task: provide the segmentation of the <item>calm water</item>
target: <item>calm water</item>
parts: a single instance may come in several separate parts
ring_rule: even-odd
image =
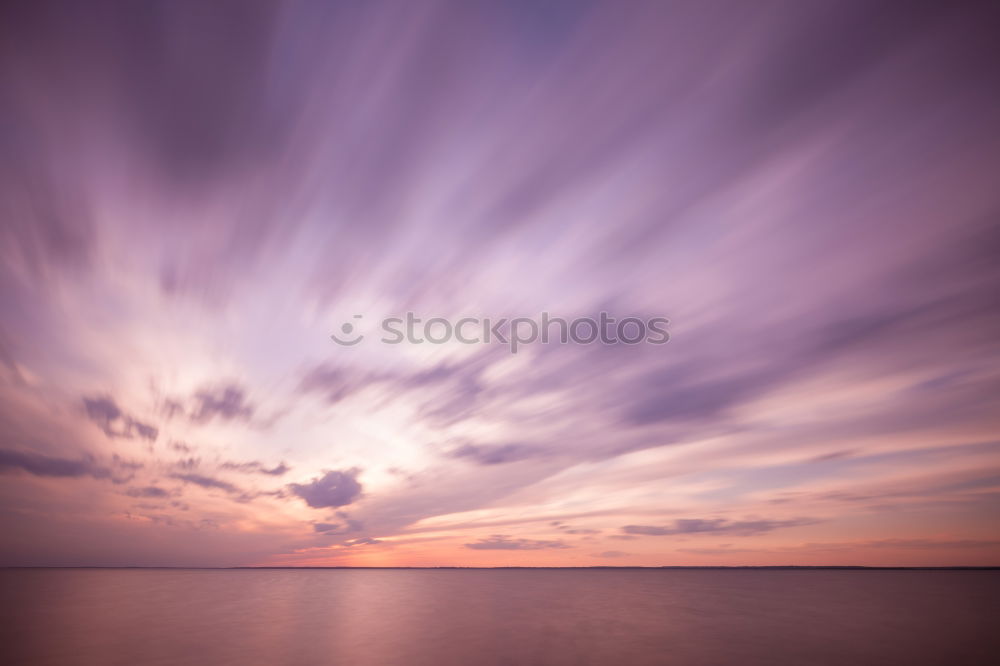
[[[1000,663],[1000,571],[437,570],[0,570],[0,631],[5,664],[111,665],[116,664],[306,665],[313,664],[373,665],[592,664],[877,665],[970,664]]]

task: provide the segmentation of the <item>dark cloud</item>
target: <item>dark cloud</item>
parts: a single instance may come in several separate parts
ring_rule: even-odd
[[[347,397],[370,386],[388,381],[391,375],[385,373],[359,372],[354,369],[331,363],[322,363],[308,370],[301,379],[298,390],[304,393],[317,393],[323,395],[328,403],[335,404]]]
[[[653,371],[643,382],[636,384],[635,393],[638,397],[627,411],[628,419],[632,424],[643,425],[670,420],[687,420],[716,418],[723,410],[735,405],[750,396],[756,396],[770,389],[781,376],[772,368],[716,380],[686,380],[678,368]]]
[[[102,427],[106,433],[111,434],[111,424],[119,420],[123,416],[122,412],[115,402],[109,397],[97,397],[93,398],[84,398],[84,403],[87,414],[90,419]]]
[[[385,399],[407,395],[425,398],[424,415],[447,421],[459,418],[471,409],[485,388],[480,376],[495,360],[502,359],[502,349],[488,347],[460,361],[439,363],[429,368],[412,371],[360,371],[356,368],[327,362],[309,369],[300,381],[299,390],[304,393],[318,393],[332,405],[347,397],[372,387],[382,389]]]
[[[862,5],[838,4],[810,7],[808,11],[790,11],[788,18],[795,28],[769,47],[754,96],[747,101],[746,116],[762,124],[784,123],[829,99],[898,50],[903,43],[926,29],[929,22],[944,19],[948,13],[948,7],[939,3],[915,2],[911,6],[912,11],[897,12],[891,3],[874,2]],[[839,37],[844,34],[852,34],[852,48],[844,49]]]
[[[164,489],[154,486],[148,486],[144,487],[129,488],[126,492],[126,494],[131,497],[152,498],[165,498],[170,496],[169,492]]]
[[[455,458],[466,459],[481,465],[494,465],[515,462],[538,456],[541,452],[539,448],[517,443],[499,445],[480,445],[466,444],[450,452],[449,456]]]
[[[599,534],[601,530],[586,528],[575,528],[560,521],[554,521],[549,524],[551,525],[564,533],[574,535],[592,535]]]
[[[907,538],[890,538],[877,540],[834,542],[810,542],[770,549],[766,548],[735,548],[727,544],[716,548],[681,548],[677,551],[703,555],[720,555],[750,553],[776,553],[815,552],[819,553],[830,552],[854,552],[867,549],[912,550],[973,550],[994,549],[1000,546],[1000,540],[980,539],[955,539]]]
[[[289,489],[292,493],[301,498],[312,508],[337,507],[349,505],[361,496],[362,487],[356,478],[359,470],[349,470],[347,471],[332,471],[306,484],[290,484]]]
[[[673,525],[666,526],[625,525],[622,529],[625,534],[653,536],[699,534],[715,534],[741,536],[751,536],[765,533],[781,528],[813,524],[818,522],[814,519],[798,518],[787,520],[762,520],[730,521],[723,519],[679,519],[674,521]]]
[[[240,489],[228,482],[218,479],[197,474],[183,473],[185,474],[173,474],[172,477],[179,480],[205,488],[214,489],[219,489],[232,494],[241,493]]]
[[[288,472],[291,468],[283,462],[273,467],[267,467],[262,463],[258,461],[252,461],[243,463],[231,462],[226,462],[220,465],[221,469],[237,471],[245,473],[256,473],[274,476],[281,476]]]
[[[133,432],[140,438],[150,441],[156,441],[159,430],[155,427],[141,422],[130,419],[128,427],[130,434]]]
[[[112,465],[117,468],[129,471],[133,471],[141,469],[145,467],[144,463],[134,460],[127,460],[116,453],[111,455]]]
[[[355,533],[361,530],[363,526],[361,522],[356,520],[351,519],[343,512],[337,512],[336,517],[344,521],[340,523],[326,522],[313,523],[313,530],[315,532],[327,535],[339,535]]]
[[[39,477],[82,477],[87,476],[99,479],[111,478],[111,470],[96,463],[88,458],[76,459],[48,456],[42,454],[4,449],[0,449],[0,471],[22,471]]]
[[[630,382],[626,390],[636,397],[624,406],[624,422],[630,425],[719,422],[726,414],[769,393],[841,363],[856,362],[881,365],[883,372],[902,371],[908,364],[925,362],[921,357],[926,348],[939,345],[948,336],[955,321],[966,321],[984,340],[983,344],[945,350],[939,360],[949,356],[957,363],[967,353],[984,353],[989,344],[984,337],[1000,331],[998,320],[988,315],[985,295],[971,297],[968,290],[945,297],[929,296],[927,287],[905,275],[886,275],[886,281],[894,285],[890,296],[876,297],[829,312],[804,311],[786,326],[799,332],[793,339],[786,331],[749,329],[729,349],[717,341],[691,342],[685,359],[649,370]],[[983,277],[972,281],[981,285]],[[943,284],[949,277],[940,275]]]
[[[90,398],[84,398],[84,405],[88,418],[99,426],[108,437],[130,439],[136,437],[150,441],[156,441],[159,432],[156,427],[142,422],[127,414],[121,409],[110,396],[99,396]]]
[[[536,540],[520,538],[514,539],[506,535],[494,535],[474,543],[466,543],[464,547],[475,550],[527,550],[560,549],[570,548],[569,544],[556,540]]]
[[[242,160],[256,159],[279,144],[282,129],[290,129],[271,115],[277,109],[266,101],[269,44],[277,8],[264,3],[225,2],[211,6],[196,5],[177,12],[163,3],[111,3],[99,3],[87,11],[68,5],[56,11],[23,3],[4,11],[4,23],[18,23],[23,29],[21,33],[5,30],[3,37],[21,57],[21,66],[32,76],[60,80],[58,96],[64,100],[79,99],[89,85],[118,91],[110,96],[128,101],[119,105],[121,134],[128,137],[151,166],[174,188],[199,191],[231,170],[238,170]],[[48,44],[48,59],[27,64],[40,48],[26,36],[28,31]],[[88,111],[109,103],[106,97],[86,103]],[[179,57],[170,44],[185,43],[185,54]]]
[[[176,183],[196,188],[212,177],[223,175],[226,169],[237,168],[240,161],[260,156],[276,140],[275,129],[279,128],[268,118],[264,96],[266,89],[266,54],[276,8],[260,3],[226,2],[220,5],[192,7],[172,26],[183,33],[189,55],[179,59],[160,45],[165,29],[160,12],[133,7],[125,12],[136,38],[129,40],[131,59],[120,64],[121,83],[133,93],[132,118],[137,139],[146,139],[157,162]],[[248,132],[259,134],[255,142],[243,140]]]
[[[247,401],[244,390],[236,385],[230,384],[213,388],[207,388],[200,390],[194,395],[195,407],[191,415],[192,420],[199,423],[206,423],[217,417],[224,420],[250,420],[255,410],[254,406]]]
[[[340,524],[334,523],[313,523],[313,530],[318,533],[324,533],[328,534],[333,533],[338,533],[344,527]]]
[[[593,554],[592,557],[605,558],[616,558],[625,557],[630,554],[622,551],[612,550],[611,550]]]
[[[335,513],[336,517],[344,521],[344,525],[347,532],[357,532],[363,530],[363,523],[359,520],[353,518],[345,511],[340,510]]]

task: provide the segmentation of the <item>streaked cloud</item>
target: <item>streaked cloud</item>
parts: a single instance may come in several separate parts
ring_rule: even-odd
[[[108,437],[120,437],[128,439],[136,437],[151,441],[156,441],[159,430],[154,426],[140,421],[122,411],[111,397],[100,397],[84,398],[84,404],[88,418],[99,426]]]
[[[33,475],[43,477],[65,477],[69,478],[87,476],[100,479],[111,478],[111,470],[88,458],[76,459],[70,459],[26,452],[4,449],[0,451],[0,470],[9,471],[21,471]]]
[[[475,550],[527,550],[560,549],[571,547],[562,541],[556,540],[513,539],[506,535],[494,535],[472,543],[466,543],[464,547]]]
[[[626,525],[621,530],[626,534],[632,535],[655,536],[695,534],[715,534],[741,536],[753,536],[782,528],[813,524],[817,520],[805,518],[778,521],[770,520],[756,520],[730,521],[723,519],[676,519],[671,525],[663,526]]]
[[[937,3],[904,8],[858,0],[800,5],[567,2],[556,7],[433,1],[398,7],[372,3],[124,3],[78,8],[7,2],[0,11],[0,149],[0,305],[7,316],[0,327],[0,528],[26,536],[0,548],[0,564],[341,564],[594,566],[596,556],[625,564],[796,563],[997,564],[996,509],[1000,494],[997,400],[1000,378],[998,136],[992,24],[977,5]],[[671,341],[666,345],[530,344],[511,354],[507,345],[381,344],[378,321],[410,312],[420,317],[668,317]],[[365,341],[348,349],[329,338],[349,322]]]

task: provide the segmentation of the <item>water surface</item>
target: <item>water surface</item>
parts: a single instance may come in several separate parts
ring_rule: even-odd
[[[348,570],[0,569],[0,632],[7,663],[30,665],[283,665],[340,664],[350,666],[386,665],[584,664],[747,665],[874,665],[989,664],[1000,654],[997,624],[1000,614],[1000,571],[672,570]]]

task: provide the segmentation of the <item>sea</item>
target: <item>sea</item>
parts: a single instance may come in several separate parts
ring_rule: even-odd
[[[474,666],[491,665],[726,665],[742,666],[975,665],[1000,664],[1000,570],[660,569],[67,569],[0,569],[0,663],[15,665],[212,665]]]

